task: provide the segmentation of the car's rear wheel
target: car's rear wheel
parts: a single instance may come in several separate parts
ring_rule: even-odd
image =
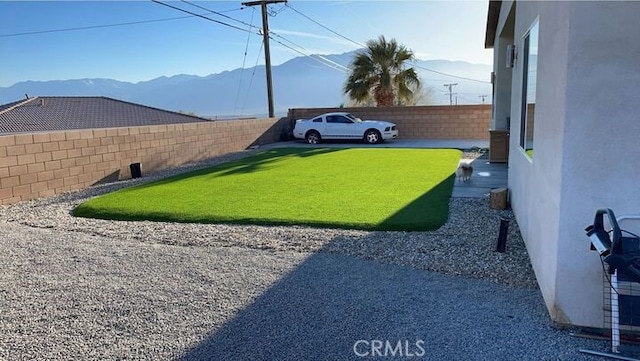
[[[364,141],[369,144],[376,144],[381,142],[382,138],[380,132],[374,129],[370,129],[365,132],[364,137]]]
[[[306,134],[305,138],[307,143],[310,144],[316,144],[320,143],[321,139],[320,135],[318,132],[314,131],[310,131]]]

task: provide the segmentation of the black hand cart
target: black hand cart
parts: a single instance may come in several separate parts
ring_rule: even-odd
[[[640,335],[640,236],[620,228],[619,224],[635,221],[640,221],[640,214],[617,217],[611,209],[600,209],[596,211],[594,223],[584,230],[591,241],[591,248],[599,253],[603,264],[604,322],[605,329],[610,329],[611,343],[611,353],[581,349],[579,352],[621,360],[633,360],[640,361],[638,358],[624,356],[621,351],[621,332],[631,334]]]

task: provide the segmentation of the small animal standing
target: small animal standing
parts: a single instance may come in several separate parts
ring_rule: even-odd
[[[471,178],[473,171],[473,167],[469,164],[463,163],[461,164],[460,164],[456,171],[456,177],[461,181],[465,182],[471,180]]]

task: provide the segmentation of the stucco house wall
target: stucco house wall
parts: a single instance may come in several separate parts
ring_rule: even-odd
[[[583,229],[591,223],[596,209],[606,207],[614,209],[617,214],[640,213],[640,195],[637,178],[640,161],[634,155],[640,133],[640,123],[635,106],[640,100],[640,60],[640,43],[634,40],[640,31],[640,2],[512,2],[502,1],[494,45],[496,85],[494,117],[504,113],[504,103],[509,105],[511,117],[510,130],[509,184],[511,203],[528,250],[546,304],[552,318],[560,323],[597,327],[603,327],[603,293],[602,268],[597,253],[591,251]],[[519,144],[523,65],[522,60],[523,36],[537,18],[539,22],[539,44],[533,159],[529,158]],[[510,31],[508,18],[511,11],[515,14],[513,24],[513,41],[519,52],[514,68],[508,69],[499,63],[508,39],[499,35]],[[511,102],[506,101],[505,86],[510,87]],[[503,79],[512,77],[510,85]]]
[[[518,53],[513,69],[511,96],[511,133],[509,171],[511,202],[524,238],[527,239],[527,248],[546,304],[553,319],[559,322],[568,322],[563,315],[564,310],[555,303],[557,291],[556,282],[561,255],[557,253],[559,229],[560,190],[562,157],[556,155],[561,154],[563,134],[562,130],[564,107],[562,91],[565,87],[566,57],[563,57],[562,50],[567,41],[567,28],[562,22],[566,18],[566,3],[560,3],[552,7],[540,2],[517,2],[515,6],[514,40]],[[520,128],[523,68],[523,36],[535,22],[539,21],[539,45],[537,89],[554,89],[554,92],[536,91],[536,116],[534,134],[534,160],[530,159],[519,144],[520,134],[524,130]],[[555,54],[548,58],[546,54]]]
[[[592,221],[595,208],[610,207],[619,215],[640,212],[639,171],[640,159],[635,155],[639,148],[640,122],[637,107],[640,102],[640,43],[636,40],[640,32],[640,2],[587,2],[583,3],[571,3],[570,14],[572,20],[569,32],[568,62],[563,153],[561,204],[560,216],[563,221],[559,237],[565,242],[559,242],[559,255],[577,255],[563,258],[567,272],[560,272],[557,283],[564,285],[577,284],[574,288],[558,293],[557,303],[563,305],[579,305],[569,314],[579,324],[592,324],[600,320],[601,310],[598,300],[602,300],[602,287],[591,286],[602,282],[600,261],[594,252],[589,252],[578,240],[585,242],[583,227]]]

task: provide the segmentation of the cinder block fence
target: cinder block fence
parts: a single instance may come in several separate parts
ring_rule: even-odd
[[[488,105],[469,106],[446,106],[367,108],[334,108],[290,109],[288,119],[252,119],[131,127],[61,131],[0,135],[0,204],[7,204],[84,188],[105,181],[131,178],[130,163],[141,163],[143,172],[155,171],[202,160],[226,153],[243,150],[252,145],[279,142],[283,130],[295,119],[312,117],[329,111],[348,111],[364,119],[390,120],[398,124],[401,139],[478,139],[487,140],[492,108]]]
[[[49,196],[71,190],[81,189],[105,180],[130,179],[130,163],[142,163],[143,172],[163,169],[202,160],[226,153],[245,149],[253,144],[264,144],[278,141],[282,127],[277,119],[250,119],[227,121],[203,122],[183,124],[63,131],[8,135],[0,136],[0,204],[9,204],[40,197]]]
[[[339,108],[318,108],[290,109],[288,115],[289,119],[311,118],[326,112],[349,112],[362,119],[385,120],[392,121],[398,125],[400,139],[477,139],[488,140],[491,115],[491,105],[459,105],[457,106],[422,106],[400,107],[361,107]]]

